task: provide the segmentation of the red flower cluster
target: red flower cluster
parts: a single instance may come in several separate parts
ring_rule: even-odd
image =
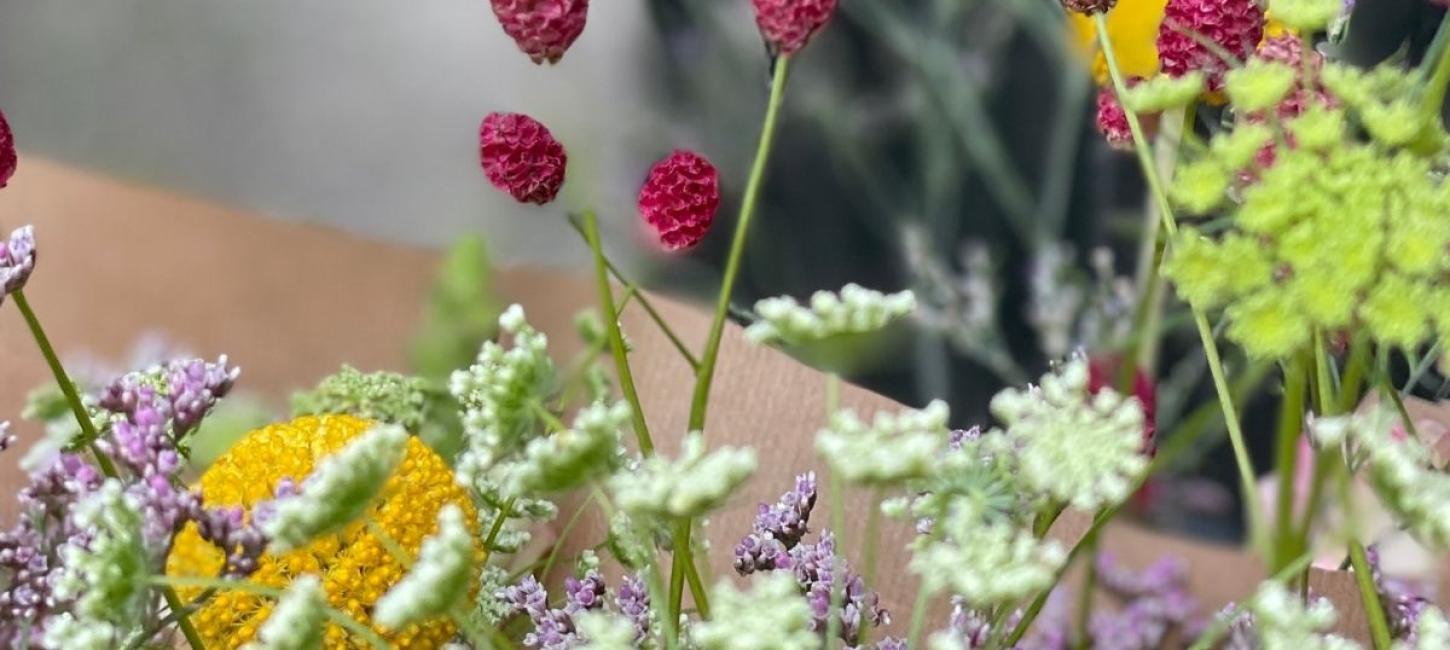
[[[752,0],[757,24],[766,41],[781,54],[789,55],[803,48],[811,37],[829,21],[837,6],[837,0]]]
[[[3,113],[0,111],[0,188],[4,188],[15,171],[17,166],[18,160],[12,133]]]
[[[567,159],[565,150],[544,125],[526,115],[510,113],[491,113],[483,120],[480,130],[480,151],[482,167],[489,180],[498,188],[508,193],[519,202],[543,205],[553,201],[564,181]]]
[[[1156,43],[1162,72],[1177,78],[1196,69],[1208,75],[1208,88],[1215,92],[1221,90],[1223,73],[1230,67],[1215,51],[1196,40],[1195,36],[1216,44],[1239,61],[1243,61],[1253,54],[1263,35],[1266,20],[1264,11],[1255,0],[1168,0]]]
[[[491,0],[492,9],[504,30],[536,64],[557,63],[572,44],[581,34],[585,26],[589,0]]]
[[[1096,126],[1109,145],[1115,149],[1122,150],[1131,150],[1133,146],[1132,136],[1126,112],[1116,96],[1114,89],[1110,86],[1100,88],[1097,98],[1097,109]]]
[[[703,156],[690,151],[676,150],[651,168],[638,196],[638,209],[645,222],[653,229],[663,246],[669,250],[679,250],[693,247],[702,240],[713,222],[720,199],[717,169]]]
[[[1135,368],[1133,375],[1133,396],[1139,401],[1144,414],[1144,426],[1142,452],[1151,457],[1156,454],[1156,386],[1141,368]],[[1113,388],[1116,384],[1121,363],[1120,359],[1100,357],[1089,359],[1089,393],[1094,394],[1105,388]]]

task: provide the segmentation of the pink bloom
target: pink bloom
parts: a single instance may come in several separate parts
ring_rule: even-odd
[[[780,54],[789,55],[803,48],[811,37],[829,21],[837,6],[837,0],[751,0],[755,13],[757,24],[763,36]]]
[[[1162,71],[1176,78],[1196,69],[1208,74],[1210,91],[1219,91],[1222,86],[1222,75],[1231,65],[1194,37],[1214,43],[1240,62],[1247,60],[1254,52],[1262,37],[1266,20],[1264,12],[1254,0],[1169,0],[1165,8],[1165,16],[1159,28],[1157,46]]]
[[[480,130],[480,152],[482,166],[488,179],[498,188],[508,193],[518,202],[542,205],[553,201],[564,181],[567,158],[564,148],[541,123],[525,115],[513,113],[491,113],[483,120]]]
[[[1096,126],[1110,146],[1119,150],[1131,150],[1133,146],[1132,136],[1125,110],[1118,100],[1112,87],[1103,87],[1099,92],[1097,99],[1097,109]]]
[[[16,169],[18,160],[12,133],[3,113],[0,111],[0,188],[4,188]]]
[[[691,151],[677,150],[652,167],[639,193],[638,208],[640,214],[667,250],[679,250],[693,247],[703,239],[714,220],[720,199],[717,169],[704,157]]]
[[[490,0],[493,10],[506,34],[515,40],[520,50],[529,55],[534,63],[557,63],[565,52],[580,35],[585,27],[589,0]]]

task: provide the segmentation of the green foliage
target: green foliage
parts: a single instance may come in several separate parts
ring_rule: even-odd
[[[455,241],[441,261],[419,332],[412,345],[411,360],[414,371],[424,378],[442,380],[447,378],[452,371],[470,364],[483,341],[493,338],[497,333],[497,319],[502,309],[494,288],[490,259],[484,240],[477,236],[464,236]]]

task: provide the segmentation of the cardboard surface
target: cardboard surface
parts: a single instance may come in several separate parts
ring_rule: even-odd
[[[282,402],[292,389],[310,385],[345,362],[366,370],[405,368],[404,351],[433,272],[433,253],[355,239],[329,230],[281,223],[158,191],[127,186],[30,157],[0,196],[0,229],[35,223],[41,257],[27,293],[59,349],[119,357],[144,332],[161,330],[201,356],[226,353],[243,369],[242,386]],[[824,415],[824,376],[778,352],[747,344],[733,324],[726,331],[706,428],[711,445],[751,445],[759,451],[762,466],[742,498],[711,519],[709,533],[716,577],[730,576],[730,549],[749,527],[757,502],[772,501],[792,484],[794,474],[813,469],[826,478],[810,442]],[[1256,561],[1237,550],[1169,537],[1124,524],[1112,526],[1104,542],[1126,566],[1143,567],[1167,552],[1182,556],[1193,568],[1192,586],[1209,613],[1250,591],[1264,573]],[[654,439],[664,453],[673,453],[686,423],[692,372],[643,311],[631,305],[621,319],[636,348],[631,359]],[[550,335],[553,351],[563,361],[579,348],[571,323],[574,313],[597,300],[586,278],[539,270],[518,269],[502,272],[497,282],[506,299],[523,303],[532,323]],[[25,392],[49,376],[15,308],[0,306],[0,419],[17,420]],[[915,580],[899,567],[912,532],[906,524],[887,520],[882,543],[881,589],[884,603],[903,629],[915,594]],[[1314,590],[1335,600],[1341,612],[1339,629],[1359,639],[1367,638],[1352,581],[1346,573],[1315,572]],[[706,338],[708,314],[658,297],[657,304],[684,341],[697,345]],[[866,390],[845,386],[840,402],[864,414],[900,406]],[[866,510],[864,494],[848,499],[847,547],[856,553]],[[24,483],[13,455],[0,456],[0,487],[8,495]],[[1085,527],[1085,517],[1068,514],[1054,529],[1054,536],[1074,541]],[[583,526],[593,541],[604,527],[594,515]],[[24,446],[34,439],[35,429],[17,422]],[[9,498],[0,503],[0,516],[8,515],[14,504]],[[946,624],[941,610],[931,626]]]

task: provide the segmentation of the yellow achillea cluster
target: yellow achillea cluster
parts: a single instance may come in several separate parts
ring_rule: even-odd
[[[1202,309],[1224,308],[1229,324],[1227,335],[1257,358],[1281,359],[1303,349],[1316,331],[1360,331],[1379,344],[1404,348],[1420,345],[1434,332],[1443,340],[1450,336],[1450,186],[1435,166],[1450,150],[1437,111],[1426,109],[1409,74],[1388,68],[1367,72],[1327,63],[1320,78],[1335,101],[1316,100],[1300,115],[1269,125],[1243,121],[1233,130],[1216,135],[1202,154],[1179,168],[1169,195],[1184,213],[1227,216],[1215,223],[1214,234],[1184,227],[1175,243],[1166,269],[1182,297]],[[1282,71],[1245,69],[1237,81],[1230,79],[1229,95],[1271,105],[1290,90],[1279,81]]]
[[[337,533],[319,538],[306,546],[283,554],[265,554],[250,581],[284,590],[296,576],[318,575],[331,606],[370,626],[372,609],[377,600],[407,572],[366,528],[366,520],[372,520],[408,552],[416,555],[424,539],[435,532],[439,509],[450,503],[461,508],[474,539],[479,538],[475,511],[466,492],[456,484],[447,463],[416,438],[410,438],[402,464],[384,486],[366,516]],[[347,415],[308,416],[262,428],[248,434],[205,472],[199,485],[209,506],[242,505],[248,507],[272,499],[276,485],[284,478],[302,481],[319,460],[341,450],[347,443],[375,426],[371,421]],[[272,600],[232,589],[219,592],[190,617],[209,647],[236,648],[251,640],[271,612]],[[168,575],[215,577],[226,561],[221,551],[200,537],[193,523],[179,534],[167,563]],[[455,635],[452,621],[439,619],[389,631],[374,627],[397,648],[438,648]],[[326,648],[367,647],[337,625],[329,625],[324,636]],[[184,600],[196,596],[197,589],[182,592]]]

